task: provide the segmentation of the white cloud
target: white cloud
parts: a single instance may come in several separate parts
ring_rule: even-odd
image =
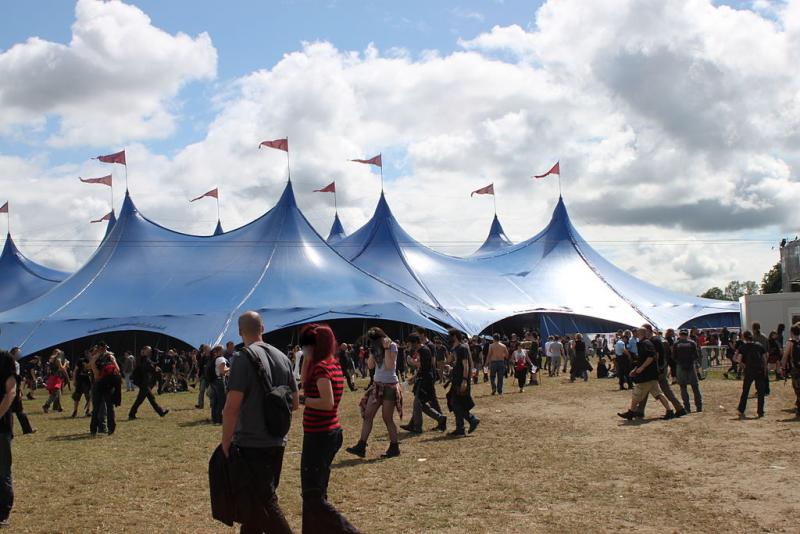
[[[216,50],[205,32],[194,38],[182,33],[171,35],[153,26],[148,16],[136,7],[118,2],[101,2],[94,0],[78,0],[76,7],[71,41],[67,46],[33,37],[0,53],[0,133],[17,131],[21,128],[40,128],[49,117],[58,121],[58,132],[47,140],[51,145],[105,145],[169,136],[175,128],[174,97],[182,86],[189,81],[214,78],[216,71]]]
[[[401,223],[416,238],[449,253],[466,253],[478,247],[488,230],[492,209],[489,198],[469,198],[470,191],[494,181],[499,214],[507,233],[517,241],[535,234],[548,220],[558,192],[555,179],[533,181],[528,177],[561,159],[565,200],[579,231],[613,261],[652,282],[694,293],[731,279],[756,279],[776,261],[766,244],[739,239],[793,233],[800,222],[800,193],[795,170],[800,163],[800,76],[797,70],[800,32],[798,1],[781,6],[774,19],[701,0],[670,0],[662,2],[552,0],[543,5],[529,31],[520,26],[498,27],[461,43],[462,50],[447,55],[430,51],[418,56],[370,47],[362,52],[343,51],[326,42],[306,43],[273,66],[242,77],[214,101],[219,110],[204,139],[170,158],[152,156],[143,145],[131,149],[133,198],[145,214],[183,230],[210,233],[215,216],[213,205],[190,205],[185,201],[218,184],[222,190],[223,223],[228,229],[261,214],[273,204],[285,182],[284,153],[256,149],[259,140],[290,136],[293,177],[302,209],[324,235],[333,217],[330,197],[309,192],[336,179],[342,223],[351,232],[370,217],[381,187],[372,169],[346,160],[384,152],[387,197]],[[75,184],[65,181],[62,198],[73,198]],[[71,178],[84,169],[63,170]]]

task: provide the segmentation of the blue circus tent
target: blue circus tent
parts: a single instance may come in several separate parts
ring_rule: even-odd
[[[336,212],[334,220],[327,239],[327,244],[333,245],[338,242],[345,238],[346,238],[346,234],[337,212]]]
[[[642,318],[637,323],[648,322],[661,328],[685,326],[702,319],[714,317],[711,324],[718,326],[739,326],[739,302],[718,301],[691,296],[658,287],[635,277],[613,265],[589,245],[580,235],[572,224],[563,200],[560,196],[550,222],[544,230],[528,240],[488,256],[476,258],[476,262],[490,265],[497,271],[516,271],[520,273],[518,281],[521,287],[531,290],[539,287],[538,298],[556,301],[581,315],[586,315],[626,323],[616,309],[630,309]],[[602,303],[613,303],[613,309],[606,313],[589,313],[588,302],[603,308]]]
[[[356,265],[384,280],[404,288],[431,305],[444,308],[471,333],[476,333],[503,319],[524,314],[538,314],[544,331],[602,331],[649,322],[661,328],[680,326],[696,318],[722,313],[729,324],[738,324],[738,304],[696,298],[662,289],[637,279],[612,265],[589,246],[572,226],[562,199],[558,202],[550,222],[544,230],[525,242],[468,258],[457,258],[436,252],[414,240],[395,219],[382,192],[373,217],[364,226],[334,246]]]
[[[0,346],[21,345],[25,355],[73,339],[119,331],[139,330],[169,335],[192,345],[214,343],[237,337],[236,320],[241,312],[251,309],[261,312],[268,332],[305,322],[349,318],[373,320],[384,319],[414,324],[441,331],[441,325],[454,323],[447,313],[383,282],[352,265],[326,244],[298,209],[290,182],[275,206],[263,216],[242,227],[217,236],[193,236],[169,230],[143,217],[127,194],[112,233],[80,270],[42,297],[0,314]]]
[[[493,253],[512,245],[512,243],[506,235],[496,214],[495,213],[487,238],[481,246],[473,255],[474,256]]]
[[[38,297],[69,276],[67,273],[45,267],[27,258],[20,252],[9,233],[6,238],[5,244],[0,259],[0,312],[13,308]]]

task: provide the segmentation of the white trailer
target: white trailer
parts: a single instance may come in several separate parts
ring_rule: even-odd
[[[787,332],[792,323],[800,322],[800,291],[790,293],[781,293],[758,295],[747,295],[740,298],[742,326],[742,330],[750,329],[753,322],[759,322],[765,335],[776,329],[778,324],[785,324]]]

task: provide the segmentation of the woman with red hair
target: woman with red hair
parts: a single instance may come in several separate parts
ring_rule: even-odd
[[[332,462],[343,442],[342,430],[338,418],[338,408],[344,387],[344,378],[336,354],[337,344],[332,330],[326,325],[309,324],[300,329],[300,343],[304,356],[302,376],[305,398],[305,407],[303,417],[304,438],[301,460],[301,483],[303,503],[302,517],[303,521],[302,532],[307,533],[355,533],[360,532],[326,500]]]

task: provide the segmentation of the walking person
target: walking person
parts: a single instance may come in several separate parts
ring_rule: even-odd
[[[11,410],[16,416],[22,430],[23,434],[30,434],[36,432],[31,425],[28,417],[24,410],[22,398],[22,390],[21,386],[22,378],[20,370],[20,365],[19,361],[21,357],[21,351],[19,347],[13,347],[10,352],[15,367],[16,389],[16,394],[12,405]]]
[[[447,417],[432,406],[432,399],[436,398],[436,378],[435,357],[427,346],[423,344],[418,334],[413,333],[408,336],[409,351],[417,355],[416,362],[411,364],[417,369],[413,377],[413,388],[414,398],[412,416],[409,424],[399,426],[404,430],[415,434],[422,433],[422,417],[423,413],[437,422],[436,430],[445,432]]]
[[[206,379],[206,369],[210,358],[211,358],[209,345],[203,343],[200,347],[197,363],[198,375],[199,382],[198,397],[195,407],[197,409],[203,409],[208,383]]]
[[[8,352],[0,350],[0,528],[11,526],[9,519],[14,501],[14,495],[12,477],[12,453],[11,442],[13,438],[13,422],[11,412],[11,407],[17,395],[17,381],[16,368],[13,358]]]
[[[471,383],[469,375],[471,367],[469,350],[463,342],[463,334],[458,330],[452,328],[449,332],[450,346],[454,355],[454,363],[451,378],[450,388],[447,394],[448,407],[454,413],[456,429],[447,435],[454,437],[465,436],[465,420],[469,423],[468,433],[473,433],[480,423],[479,419],[470,413],[475,405],[471,395]]]
[[[136,367],[136,359],[131,351],[126,351],[123,355],[122,373],[125,380],[126,391],[131,393],[134,389],[133,373]]]
[[[85,357],[81,357],[76,364],[73,373],[72,382],[73,380],[73,388],[72,399],[74,404],[71,417],[76,418],[81,399],[85,398],[84,414],[87,418],[90,414],[92,383],[92,377],[91,372],[88,366],[88,361]]]
[[[351,357],[346,343],[341,343],[337,352],[337,358],[342,372],[347,382],[348,387],[351,392],[355,391],[358,389],[355,385],[353,379],[353,373],[354,371]]]
[[[741,362],[744,368],[744,375],[740,399],[737,410],[740,418],[744,418],[746,407],[751,385],[755,383],[757,398],[757,417],[762,418],[764,414],[766,387],[768,379],[768,357],[767,352],[761,344],[754,342],[753,332],[745,331],[743,335],[744,342],[738,351],[741,355]]]
[[[796,398],[795,404],[796,416],[800,418],[800,323],[796,323],[790,327],[790,336],[785,345],[782,361],[782,367],[785,373],[789,373]]]
[[[225,380],[229,372],[228,362],[224,356],[224,348],[220,345],[216,345],[211,351],[206,379],[210,390],[211,412],[211,420],[213,424],[222,425],[222,413],[226,399],[225,386]]]
[[[398,353],[398,348],[384,332],[378,327],[373,327],[368,331],[367,336],[369,340],[369,354],[367,362],[368,368],[375,373],[373,382],[368,388],[360,403],[360,407],[362,418],[361,436],[357,444],[346,449],[348,453],[364,458],[366,455],[367,441],[372,431],[374,418],[380,410],[389,435],[390,444],[387,450],[381,457],[386,458],[400,456],[397,428],[393,420],[394,412],[398,410],[401,420],[403,415],[402,400],[402,392],[396,372],[396,360]]]
[[[359,532],[328,500],[327,494],[332,462],[344,442],[338,416],[338,410],[344,387],[343,373],[336,356],[336,340],[330,328],[325,325],[310,324],[301,328],[299,335],[301,347],[313,347],[304,357],[308,362],[306,379],[303,385],[305,396],[303,419],[304,434],[301,461],[302,515],[302,532],[309,534],[324,533],[331,534]]]
[[[169,413],[169,409],[162,409],[158,404],[151,390],[155,381],[155,367],[152,361],[152,347],[146,346],[141,349],[138,361],[132,373],[132,380],[139,390],[136,399],[132,405],[129,412],[128,419],[132,420],[136,419],[136,415],[139,408],[146,398],[154,410],[161,418]]]
[[[637,336],[630,339],[637,339],[637,349],[633,358],[634,367],[629,374],[635,384],[629,410],[617,415],[628,420],[645,417],[643,413],[637,410],[643,399],[649,395],[659,400],[666,410],[665,419],[670,419],[675,417],[659,387],[658,375],[657,354],[654,346],[646,336],[646,328],[639,328],[637,332]],[[630,334],[630,331],[625,331]]]
[[[549,376],[559,376],[560,372],[561,361],[566,355],[566,353],[563,344],[558,336],[553,336],[551,341],[547,349],[548,353],[547,355],[550,362],[550,369]]]
[[[63,352],[59,349],[55,349],[48,360],[48,364],[49,375],[47,379],[46,386],[49,396],[43,406],[43,412],[47,414],[52,404],[54,411],[62,412],[63,410],[61,403],[61,392],[63,385],[64,368],[61,358]]]
[[[520,393],[524,392],[524,387],[526,383],[528,369],[533,369],[533,364],[528,356],[528,352],[519,343],[511,358],[514,367],[515,377],[517,379]]]
[[[621,330],[616,333],[616,340],[614,344],[615,366],[615,373],[618,379],[619,387],[620,390],[626,390],[626,384],[628,389],[633,389],[633,383],[629,375],[631,365],[631,361],[626,351],[626,343],[623,332]]]
[[[260,314],[250,310],[238,318],[238,327],[244,346],[235,357],[230,372],[227,397],[224,405],[221,449],[226,458],[234,458],[244,467],[237,471],[243,479],[235,481],[247,498],[239,504],[243,509],[244,520],[239,531],[243,534],[256,533],[292,533],[278,502],[276,492],[279,484],[288,431],[288,425],[279,437],[273,434],[276,430],[267,425],[267,389],[285,391],[282,401],[290,397],[291,410],[295,411],[300,406],[297,385],[289,358],[273,346],[262,343],[264,328]],[[270,402],[270,410],[277,406]]]
[[[578,377],[582,378],[585,382],[589,380],[589,373],[591,369],[591,366],[587,358],[586,347],[582,334],[578,333],[575,337],[574,346],[574,356],[570,372],[570,382],[574,382]]]
[[[699,381],[697,373],[697,368],[700,358],[700,350],[696,343],[688,337],[689,331],[683,328],[679,332],[679,337],[673,346],[673,355],[676,365],[676,372],[685,414],[692,412],[688,390],[688,386],[691,386],[694,395],[695,407],[698,412],[702,412],[703,408],[703,402],[701,393],[699,387]],[[675,415],[681,416],[684,413],[679,412]]]
[[[496,332],[493,336],[493,341],[489,346],[486,362],[489,367],[490,373],[490,379],[492,395],[498,394],[502,396],[504,379],[506,372],[506,364],[509,357],[509,353],[507,348],[504,344],[500,342],[500,336]]]
[[[672,390],[668,376],[667,355],[665,344],[658,334],[650,324],[643,325],[645,333],[645,339],[649,340],[655,348],[657,357],[656,361],[658,372],[658,381],[660,389],[668,401],[673,407],[672,413],[677,417],[685,416],[687,412]],[[646,396],[637,408],[636,412],[645,413],[647,398]],[[702,400],[700,400],[698,411],[702,411]],[[667,419],[671,418],[668,413]],[[700,398],[696,396],[696,400]]]

